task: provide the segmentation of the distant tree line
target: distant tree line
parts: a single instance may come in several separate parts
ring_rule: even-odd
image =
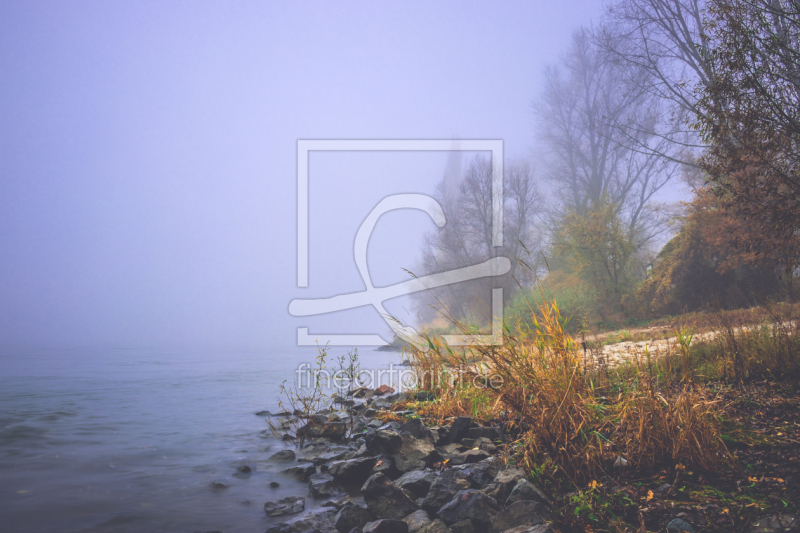
[[[533,104],[536,138],[541,149],[533,164],[518,160],[505,166],[505,247],[491,248],[491,163],[479,157],[462,170],[453,160],[437,192],[449,221],[445,228],[427,236],[421,268],[425,274],[474,263],[495,255],[507,255],[516,266],[505,279],[467,283],[420,297],[422,320],[432,320],[436,305],[445,305],[454,318],[485,322],[490,287],[503,286],[512,314],[523,315],[532,298],[556,297],[571,315],[601,322],[710,308],[750,305],[771,297],[793,297],[800,260],[800,2],[788,0],[619,0],[609,6],[599,24],[577,29],[558,63],[544,67],[544,86]],[[661,193],[678,179],[691,188],[694,199],[679,206],[658,201]],[[538,177],[546,184],[547,198],[535,182]],[[538,292],[531,290],[532,281],[539,280]]]

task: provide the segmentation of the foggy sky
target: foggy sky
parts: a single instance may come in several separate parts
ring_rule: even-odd
[[[290,317],[287,308],[291,298],[325,296],[364,289],[353,262],[352,242],[361,221],[384,195],[402,192],[433,192],[445,169],[446,154],[312,154],[310,162],[310,288],[296,288],[296,144],[298,139],[503,139],[507,158],[528,156],[535,140],[531,102],[539,93],[543,64],[554,61],[568,44],[573,28],[601,15],[600,0],[554,2],[333,2],[3,2],[0,6],[0,344],[153,346],[157,345],[282,346],[293,345],[298,325],[317,333],[388,333],[375,311],[367,308],[307,319]],[[402,268],[415,268],[423,232],[435,227],[422,213],[406,212],[385,215],[372,237],[369,257],[374,284],[385,285],[408,279]],[[395,302],[388,308],[401,315],[409,302]]]

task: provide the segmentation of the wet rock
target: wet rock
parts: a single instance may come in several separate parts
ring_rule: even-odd
[[[408,524],[408,533],[417,533],[421,529],[431,523],[431,521],[427,513],[423,510],[419,510],[403,518],[403,521]]]
[[[549,505],[553,504],[539,488],[529,482],[525,479],[519,479],[508,497],[507,504],[511,504],[518,501],[532,501],[542,503]]]
[[[344,446],[332,445],[325,443],[316,443],[305,447],[297,456],[298,462],[307,462],[319,465],[329,462],[343,459],[347,454],[351,452],[350,448]]]
[[[459,491],[470,489],[471,484],[467,477],[464,473],[452,469],[443,471],[432,484],[428,493],[423,503],[422,508],[430,513],[436,513],[443,506],[452,500]]]
[[[695,529],[687,522],[679,518],[675,518],[668,523],[667,528],[668,533],[696,533]]]
[[[338,511],[342,509],[345,506],[353,504],[348,495],[346,494],[342,494],[332,498],[321,505],[326,507],[330,507],[334,508]]]
[[[471,464],[480,462],[492,456],[489,453],[483,450],[477,449],[470,449],[452,456],[450,460],[450,464],[455,465]]]
[[[512,490],[519,480],[526,478],[525,474],[523,470],[516,466],[507,466],[499,471],[496,475],[493,481],[503,485],[507,488],[509,493]]]
[[[494,533],[500,533],[504,531],[522,526],[530,527],[542,524],[549,518],[549,510],[541,503],[530,501],[519,501],[507,506],[497,513],[491,524],[491,531]]]
[[[364,412],[364,416],[368,418],[372,418],[376,416],[378,414],[377,413],[376,409],[372,408],[366,408]]]
[[[403,444],[403,439],[397,431],[390,429],[380,429],[373,432],[368,432],[365,438],[365,444],[369,452],[379,456],[381,454],[392,455],[399,451]]]
[[[461,417],[457,417],[451,426],[444,440],[444,444],[451,444],[457,442],[463,437],[467,436],[467,432],[472,421],[472,417],[463,416]]]
[[[375,465],[372,470],[372,474],[381,473],[394,480],[402,474],[397,469],[395,465],[395,461],[393,457],[385,454],[376,457]]]
[[[424,424],[421,419],[416,418],[404,423],[399,426],[398,431],[410,433],[414,438],[421,439],[429,438],[431,432]]]
[[[214,481],[210,483],[210,487],[214,490],[216,491],[223,490],[228,488],[228,485],[227,485],[223,483]]]
[[[243,477],[247,477],[251,475],[252,473],[252,468],[247,465],[241,465],[236,468],[236,473],[239,476]]]
[[[264,505],[264,509],[267,515],[271,517],[275,517],[299,513],[304,510],[305,498],[301,497],[289,497],[276,501],[278,502],[266,502]]]
[[[440,519],[434,519],[431,523],[419,530],[419,533],[451,533],[451,531],[444,522]]]
[[[358,505],[350,504],[343,507],[339,510],[334,519],[334,527],[341,533],[348,533],[354,528],[361,528],[370,521],[372,520],[371,514],[364,508]]]
[[[312,496],[317,497],[325,497],[338,494],[339,492],[334,485],[334,477],[327,473],[318,473],[312,475],[309,480],[309,491]]]
[[[504,503],[508,497],[509,491],[504,484],[496,483],[492,482],[485,487],[481,489],[480,488],[481,492],[493,498],[499,503]]]
[[[374,419],[367,423],[367,428],[376,429],[378,429],[385,425],[384,424],[383,421],[376,419]]]
[[[379,473],[373,475],[366,481],[361,490],[368,509],[377,519],[393,519],[400,520],[404,517],[418,510],[417,504],[404,493],[402,489],[393,484],[385,475]]]
[[[437,515],[440,518],[448,525],[465,520],[471,520],[473,524],[477,523],[487,528],[493,516],[497,513],[498,505],[494,499],[476,490],[466,490],[458,492],[454,498],[440,509]]]
[[[347,431],[347,426],[344,422],[327,420],[325,416],[315,416],[309,419],[306,425],[297,430],[297,434],[298,438],[324,438],[339,439],[345,436]]]
[[[319,508],[307,511],[298,517],[292,519],[284,523],[273,526],[266,530],[267,533],[302,533],[311,530],[316,530],[320,533],[339,533],[333,525],[333,520],[336,514],[336,510],[329,508]]]
[[[277,452],[269,457],[267,461],[276,462],[287,462],[295,460],[296,456],[295,452],[289,449],[285,449]]]
[[[495,457],[491,457],[474,464],[457,466],[453,469],[462,472],[466,475],[473,487],[480,489],[486,487],[489,483],[493,482],[495,478],[500,471],[501,465],[499,460]]]
[[[337,482],[345,484],[363,484],[370,475],[372,475],[372,470],[377,460],[372,457],[364,457],[330,463],[328,473],[332,475]]]
[[[355,459],[359,458],[368,457],[372,457],[372,453],[368,451],[365,444],[361,444],[359,448],[354,451],[349,453],[345,456],[345,460]]]
[[[273,481],[269,483],[269,486],[272,488],[277,488],[281,485],[277,482],[275,481]]]
[[[362,529],[362,533],[408,533],[408,524],[401,520],[385,519],[375,521],[365,524]]]
[[[473,525],[471,520],[463,520],[453,524],[449,526],[452,533],[476,533]]]
[[[272,414],[267,410],[261,410],[254,413],[257,416],[269,416]]]
[[[293,467],[282,471],[282,475],[283,474],[296,479],[299,481],[307,482],[311,476],[316,473],[316,467],[312,464],[308,464],[306,465],[301,465]]]
[[[423,469],[431,463],[435,449],[433,444],[428,440],[416,439],[409,433],[403,432],[399,434],[401,441],[401,446],[393,455],[397,469],[401,472],[409,472],[415,470]]]
[[[393,388],[385,384],[374,389],[375,394],[379,396],[383,396],[384,395],[394,393],[395,391]]]
[[[439,477],[435,472],[419,470],[406,472],[398,479],[394,483],[399,487],[412,493],[415,498],[424,497],[428,493],[433,482]]]

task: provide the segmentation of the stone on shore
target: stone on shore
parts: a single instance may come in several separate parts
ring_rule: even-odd
[[[494,499],[476,490],[466,490],[458,492],[454,498],[440,509],[436,515],[449,525],[466,520],[470,520],[474,524],[480,524],[483,529],[488,528],[490,522],[498,510],[498,504]]]
[[[269,457],[267,461],[276,462],[287,462],[295,460],[296,456],[294,451],[287,449],[279,451]]]
[[[334,527],[341,533],[348,533],[354,528],[361,528],[373,519],[368,510],[358,505],[350,504],[341,508],[334,518]]]
[[[477,463],[459,466],[454,467],[454,470],[462,472],[466,475],[473,487],[481,489],[490,484],[495,478],[499,472],[501,467],[500,461],[495,457],[490,457]]]
[[[271,517],[274,517],[298,513],[304,511],[305,498],[292,496],[279,500],[276,502],[266,502],[264,505],[264,509],[267,515]]]
[[[444,440],[444,444],[451,444],[460,441],[463,437],[467,436],[467,432],[472,421],[472,417],[464,416],[456,418],[452,424],[448,433]]]
[[[451,530],[447,526],[442,520],[437,518],[431,522],[431,523],[419,530],[419,533],[451,533]]]
[[[549,506],[552,503],[549,499],[540,489],[523,478],[518,481],[512,490],[507,500],[507,504],[511,504],[518,501],[531,501],[543,503]]]
[[[466,475],[462,472],[450,469],[443,471],[432,484],[430,489],[423,503],[422,508],[430,513],[436,513],[443,506],[452,500],[459,491],[469,489],[471,484]]]
[[[403,521],[408,524],[408,533],[417,533],[421,529],[431,523],[431,520],[425,510],[419,510],[403,518]]]
[[[424,497],[428,494],[431,486],[438,476],[435,472],[418,470],[405,473],[398,479],[394,481],[397,486],[414,494],[415,498]]]
[[[333,525],[333,519],[336,513],[335,509],[324,507],[307,511],[303,514],[284,523],[273,526],[267,529],[265,533],[302,533],[311,530],[315,530],[321,533],[339,533]]]
[[[371,476],[364,484],[361,490],[368,509],[376,519],[391,519],[400,520],[406,516],[418,510],[416,503],[399,487],[390,481],[385,475],[379,473]]]
[[[377,460],[372,457],[363,457],[347,460],[334,462],[329,465],[328,472],[335,478],[337,482],[345,484],[363,484],[369,476],[373,474],[372,470]]]
[[[327,473],[316,473],[311,476],[309,480],[309,491],[312,496],[317,497],[325,497],[339,494],[339,491],[334,486],[334,477]]]
[[[296,479],[299,481],[306,482],[310,479],[311,475],[316,474],[316,467],[312,464],[308,464],[306,465],[300,465],[283,470],[282,473],[283,474]]]
[[[502,509],[493,519],[491,525],[491,529],[492,533],[501,533],[507,530],[523,526],[531,527],[543,524],[549,517],[549,510],[541,503],[530,501],[518,501]]]
[[[401,520],[385,519],[375,521],[365,524],[362,529],[362,533],[409,533],[408,524]]]
[[[427,439],[423,440],[414,438],[409,432],[403,432],[399,434],[401,441],[401,446],[393,455],[397,469],[401,472],[408,472],[422,469],[429,465],[435,453],[434,445]]]
[[[347,430],[347,426],[344,422],[327,420],[324,416],[315,415],[309,419],[306,425],[297,430],[297,436],[300,438],[322,438],[339,439],[345,436]]]
[[[298,454],[297,458],[299,462],[305,462],[312,463],[316,465],[321,465],[329,462],[343,459],[346,455],[352,451],[349,447],[344,446],[332,445],[328,443],[314,443],[307,446]]]

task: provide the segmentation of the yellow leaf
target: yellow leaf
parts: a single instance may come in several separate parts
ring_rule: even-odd
[[[686,467],[683,465],[679,463],[674,467],[678,470],[682,470],[681,471],[685,470]]]
[[[752,482],[756,482],[759,480],[755,477],[748,477],[748,481]]]
[[[648,501],[648,502],[653,499],[654,495],[652,490],[648,490],[647,497],[646,496],[646,501]]]

